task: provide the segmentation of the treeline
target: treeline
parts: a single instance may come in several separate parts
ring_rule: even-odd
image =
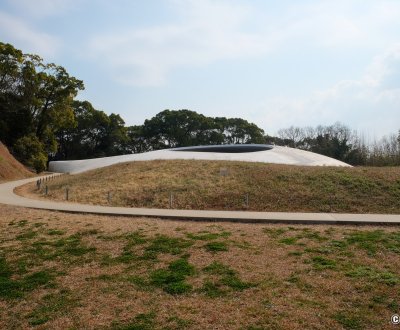
[[[76,124],[58,131],[56,135],[58,146],[57,152],[50,157],[54,159],[82,159],[142,152],[167,148],[206,144],[255,143],[264,143],[264,131],[253,124],[239,118],[208,117],[189,110],[164,110],[149,120],[145,120],[144,125],[130,126],[126,127],[122,118],[118,115],[112,114],[108,117],[104,112],[94,109],[89,102],[73,101],[72,106],[75,117]]]
[[[87,101],[79,101],[75,99],[79,91],[85,89],[82,81],[68,74],[63,67],[50,63],[46,63],[37,55],[25,54],[11,45],[0,42],[0,140],[6,144],[19,161],[39,172],[45,169],[48,160],[63,160],[92,158],[142,152],[160,149],[193,145],[218,144],[270,143],[304,149],[319,153],[356,165],[400,165],[400,136],[394,135],[370,145],[344,125],[320,126],[316,128],[291,128],[280,130],[277,137],[265,135],[264,131],[256,125],[240,118],[208,117],[190,110],[165,110],[140,125],[127,127],[121,116],[113,113],[109,115],[102,111],[96,109]]]
[[[392,134],[372,143],[368,143],[364,137],[356,131],[353,131],[348,127],[340,123],[336,123],[329,126],[305,127],[293,127],[279,130],[277,137],[266,137],[267,142],[307,150],[328,156],[348,163],[352,165],[375,166],[395,166],[400,165],[400,129],[397,135]]]
[[[102,111],[96,109],[87,101],[74,100],[79,91],[84,89],[83,82],[68,74],[64,68],[51,63],[47,64],[37,55],[25,54],[11,45],[0,42],[0,140],[4,142],[21,162],[39,171],[45,170],[48,159],[79,159],[118,155],[174,147],[202,144],[247,143],[264,143],[264,131],[255,125],[239,118],[207,117],[190,110],[181,110],[177,111],[167,110],[161,112],[154,117],[145,121],[143,125],[126,127],[123,119],[117,114],[108,115]]]

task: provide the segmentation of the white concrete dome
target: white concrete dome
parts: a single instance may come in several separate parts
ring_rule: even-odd
[[[187,147],[159,150],[142,153],[100,158],[80,160],[62,161],[52,161],[49,165],[49,171],[63,173],[78,173],[119,163],[126,162],[160,160],[185,159],[212,160],[237,161],[269,163],[308,166],[350,166],[350,165],[332,158],[303,150],[286,147],[263,145],[248,144],[246,145],[226,145]]]

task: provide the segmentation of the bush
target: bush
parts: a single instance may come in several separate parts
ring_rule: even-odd
[[[48,157],[44,149],[44,146],[35,135],[29,135],[21,138],[17,140],[13,147],[13,151],[17,159],[25,165],[35,169],[37,173],[41,172],[45,170]]]

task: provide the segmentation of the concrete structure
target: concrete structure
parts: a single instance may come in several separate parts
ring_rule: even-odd
[[[219,160],[255,162],[295,165],[314,166],[351,166],[343,162],[318,154],[298,149],[269,145],[250,144],[246,145],[226,145],[204,146],[177,148],[154,151],[138,154],[133,154],[110,157],[83,160],[63,161],[54,161],[49,163],[49,171],[63,173],[77,173],[124,162],[175,159]]]

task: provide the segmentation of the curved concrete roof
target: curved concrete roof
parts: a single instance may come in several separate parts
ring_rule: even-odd
[[[343,162],[318,154],[294,148],[265,145],[231,145],[224,147],[221,152],[221,146],[190,147],[169,149],[160,150],[143,153],[82,160],[62,161],[52,161],[49,165],[49,171],[63,173],[78,173],[119,163],[126,162],[157,160],[180,159],[217,160],[257,162],[309,166],[351,166]],[[241,148],[241,151],[237,151],[231,151],[235,148]],[[224,151],[224,148],[231,148],[230,152]],[[264,146],[264,150],[256,151],[261,149]],[[208,151],[213,149],[215,151]]]

